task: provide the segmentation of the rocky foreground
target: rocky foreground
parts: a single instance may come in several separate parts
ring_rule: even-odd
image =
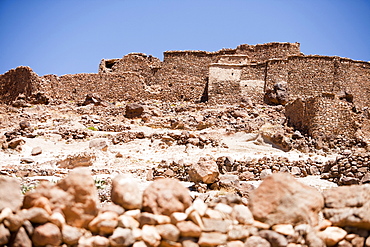
[[[266,177],[262,184],[251,193],[248,200],[229,194],[206,203],[200,198],[193,200],[188,190],[175,179],[164,178],[156,180],[141,193],[136,179],[126,175],[116,176],[113,181],[111,193],[112,204],[101,206],[94,181],[88,168],[76,168],[69,173],[67,177],[57,183],[43,182],[35,190],[27,192],[23,198],[19,189],[20,183],[14,178],[0,177],[0,244],[7,246],[180,246],[313,246],[370,246],[369,232],[370,228],[370,187],[366,185],[358,185],[346,186],[329,189],[322,193],[311,187],[297,181],[288,173],[277,173]]]
[[[369,189],[370,175],[369,168],[370,156],[363,143],[341,137],[330,141],[316,140],[287,126],[283,107],[243,103],[239,105],[214,106],[184,102],[166,103],[154,101],[137,104],[125,102],[113,104],[102,101],[97,95],[88,95],[85,101],[52,105],[29,105],[20,97],[14,106],[0,105],[0,245],[13,246],[139,246],[221,246],[370,246],[369,232],[370,228]]]

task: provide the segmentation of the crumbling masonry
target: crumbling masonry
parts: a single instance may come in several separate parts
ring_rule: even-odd
[[[234,49],[223,49],[215,52],[197,51],[165,51],[163,60],[140,53],[131,53],[120,59],[103,59],[100,63],[98,73],[65,75],[61,76],[51,75],[39,76],[28,67],[17,67],[0,76],[0,102],[10,104],[22,94],[30,103],[57,103],[82,101],[88,93],[96,93],[104,100],[112,103],[121,101],[142,102],[149,100],[205,102],[209,104],[235,104],[243,102],[277,104],[287,105],[287,115],[290,125],[313,136],[320,136],[326,133],[347,134],[354,137],[360,133],[365,140],[368,118],[367,108],[370,102],[370,63],[337,57],[301,54],[299,43],[268,43],[253,45],[241,45]],[[329,117],[337,119],[332,122]]]

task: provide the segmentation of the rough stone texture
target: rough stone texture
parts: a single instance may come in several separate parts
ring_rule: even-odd
[[[370,229],[370,187],[366,185],[353,185],[351,186],[346,186],[335,188],[328,190],[323,193],[325,201],[325,208],[323,211],[325,218],[329,219],[334,225],[339,226],[352,226],[361,228]]]
[[[63,242],[69,245],[74,245],[78,243],[78,241],[82,235],[82,233],[79,228],[73,227],[68,225],[64,225],[62,231],[62,236]]]
[[[175,226],[171,224],[165,224],[163,225],[157,225],[156,228],[159,234],[162,238],[163,239],[172,241],[176,242],[179,238],[180,234],[180,230]]]
[[[63,210],[67,223],[73,226],[79,227],[86,226],[94,218],[97,213],[97,206],[99,202],[95,185],[94,181],[92,178],[89,170],[84,168],[78,168],[71,171],[67,177],[59,182],[58,181],[57,187],[68,193],[73,199],[74,204],[70,205],[67,204]]]
[[[107,140],[103,138],[98,138],[100,139],[95,139],[90,141],[89,144],[89,148],[94,149],[105,151],[107,151],[108,147],[108,145]]]
[[[201,246],[217,246],[226,244],[227,240],[227,236],[228,235],[217,232],[211,232],[209,233],[203,232],[199,238],[198,243]]]
[[[218,166],[216,162],[212,160],[210,160],[200,159],[198,163],[194,164],[192,164],[188,172],[189,172],[189,177],[190,181],[197,182],[202,182],[208,184],[214,183],[217,179],[219,176]]]
[[[260,237],[261,237],[265,239],[270,243],[272,247],[283,247],[288,245],[288,242],[286,238],[282,235],[274,231],[268,230],[263,230],[258,233]]]
[[[62,235],[59,228],[55,225],[50,223],[46,223],[46,224],[36,227],[32,236],[32,240],[33,244],[37,246],[54,245],[60,245],[62,241]]]
[[[0,224],[0,245],[4,245],[8,243],[10,238],[10,233],[9,229],[8,229],[2,224]]]
[[[327,246],[333,246],[343,239],[344,239],[347,234],[348,233],[344,230],[338,227],[328,227],[323,231],[319,232],[318,235],[324,241]]]
[[[271,247],[271,244],[265,239],[261,237],[257,236],[250,236],[246,241],[244,246],[247,247]]]
[[[142,105],[134,103],[126,105],[126,108],[125,117],[130,118],[137,118],[141,116],[144,111],[144,107]]]
[[[278,173],[267,177],[259,187],[250,194],[250,209],[255,219],[270,225],[288,223],[294,225],[305,223],[316,225],[318,224],[318,213],[324,205],[324,201],[322,196],[316,189],[302,184],[295,180],[291,175],[283,173]]]
[[[202,232],[200,227],[192,222],[193,221],[183,221],[177,223],[176,226],[180,231],[180,235],[183,237],[198,237],[200,236]]]
[[[164,178],[166,179],[160,179],[155,181],[144,191],[143,196],[143,210],[149,212],[156,214],[162,214],[170,216],[173,212],[184,212],[191,204],[191,198],[188,190],[180,184],[177,180],[170,179]]]
[[[58,161],[57,162],[58,167],[62,168],[66,168],[71,169],[79,167],[85,167],[92,166],[95,159],[95,155],[91,153],[87,152],[82,152],[84,153],[79,153],[71,155],[64,159],[62,159]]]
[[[45,207],[49,207],[53,210],[57,209],[62,211],[68,224],[77,227],[87,227],[88,223],[98,214],[97,206],[99,202],[96,189],[93,178],[92,178],[89,170],[85,168],[77,168],[72,170],[67,177],[59,181],[56,185],[48,183],[42,183],[35,191],[31,191],[25,195],[23,207],[27,209],[37,205],[41,197],[47,198]]]
[[[159,246],[161,238],[155,226],[145,225],[144,225],[142,229],[142,238],[145,243],[150,246],[156,247]]]
[[[6,176],[0,176],[0,212],[5,208],[9,208],[13,211],[17,210],[21,207],[22,203],[22,195],[20,191],[20,184],[18,180],[14,178],[4,177]]]
[[[129,176],[125,175],[117,175],[113,180],[111,194],[111,198],[112,202],[116,203],[124,208],[129,210],[134,209],[141,209],[142,203],[142,193],[139,188],[137,181],[133,178]]]
[[[11,246],[14,247],[32,247],[32,242],[28,235],[26,231],[23,227],[21,227],[16,234],[13,240],[12,241]]]
[[[118,227],[109,238],[110,244],[112,246],[128,246],[132,245],[135,241],[134,237],[131,230],[130,229],[126,229],[119,227]]]

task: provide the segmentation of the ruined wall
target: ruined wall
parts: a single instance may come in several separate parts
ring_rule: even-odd
[[[345,100],[339,100],[334,94],[328,93],[323,93],[322,95],[309,98],[305,100],[298,99],[290,104],[286,105],[286,116],[288,120],[288,124],[304,133],[306,133],[316,139],[320,138],[327,139],[332,139],[340,135],[346,136],[349,139],[354,139],[356,136],[356,132],[360,126],[357,124],[360,120],[360,116],[353,112],[352,109],[353,105]]]
[[[200,52],[190,51],[189,52],[183,51],[171,51],[164,53],[164,60],[161,69],[156,73],[154,78],[155,84],[160,85],[162,92],[158,99],[173,101],[185,100],[186,101],[199,101],[204,91],[208,78],[209,65],[217,61],[219,57],[217,53]]]
[[[132,53],[125,55],[122,59],[108,60],[102,60],[99,67],[99,72],[101,73],[108,72],[119,73],[121,74],[127,72],[134,72],[139,74],[144,77],[145,83],[148,85],[150,85],[154,75],[161,67],[161,62],[159,59],[152,56],[141,53]],[[104,70],[104,66],[108,62],[110,69],[110,71]]]
[[[337,70],[336,73],[336,78],[337,84],[336,91],[339,92],[350,94],[353,96],[353,101],[357,108],[360,109],[370,106],[370,63],[361,61],[355,61],[345,58],[338,58],[336,66]]]
[[[31,95],[38,87],[41,83],[39,76],[33,72],[31,68],[25,66],[21,66],[13,69],[0,76],[0,102],[7,103],[7,104],[15,100],[19,94],[23,94],[27,97],[31,96]]]
[[[288,43],[272,42],[270,43],[251,45],[245,44],[239,45],[236,49],[236,54],[242,54],[247,55],[252,62],[264,62],[270,59],[285,59],[290,56],[299,55],[303,55],[300,51],[300,43]]]
[[[64,75],[59,77],[54,75],[48,75],[41,77],[43,82],[42,85],[42,90],[48,92],[50,97],[55,100],[64,101],[79,101],[85,99],[85,96],[90,93],[96,93],[104,100],[111,102],[122,101],[139,101],[146,98],[148,93],[145,90],[144,78],[137,73],[129,72],[116,74],[115,73],[109,74],[82,74]]]

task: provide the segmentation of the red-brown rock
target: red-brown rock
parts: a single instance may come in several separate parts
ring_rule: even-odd
[[[186,208],[190,206],[192,201],[188,190],[183,186],[176,180],[167,178],[161,179],[155,181],[144,191],[143,196],[143,210],[149,212],[156,214],[162,214],[170,216],[174,212],[184,212]]]

